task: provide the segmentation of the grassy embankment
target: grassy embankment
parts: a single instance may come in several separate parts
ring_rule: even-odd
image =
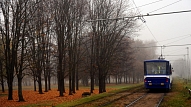
[[[191,107],[191,95],[189,93],[188,89],[191,89],[191,81],[187,82],[188,81],[178,78],[174,78],[172,90],[166,95],[164,99],[161,106],[159,107]]]

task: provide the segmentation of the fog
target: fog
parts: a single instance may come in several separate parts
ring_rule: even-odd
[[[191,29],[190,31],[191,25],[191,12],[180,12],[182,13],[164,15],[143,17],[147,23],[143,23],[140,19],[140,23],[142,26],[142,30],[141,28],[137,35],[135,39],[148,40],[153,40],[157,42],[157,46],[162,46],[162,48],[160,47],[157,48],[157,54],[160,55],[162,51],[162,53],[166,60],[170,60],[172,64],[176,65],[174,68],[175,73],[178,72],[177,75],[182,76],[180,73],[181,72],[185,75],[190,75],[190,58],[191,56],[189,52],[191,47],[190,43],[191,39]],[[145,15],[148,14],[155,14],[162,13],[175,12],[182,11],[191,10],[191,0],[158,0],[153,1],[149,0],[134,0],[133,4],[133,0],[131,0],[132,4],[133,5],[134,5],[134,10],[139,14]],[[180,67],[177,66],[178,63]],[[186,68],[183,67],[184,64]],[[183,69],[184,73],[181,71]]]

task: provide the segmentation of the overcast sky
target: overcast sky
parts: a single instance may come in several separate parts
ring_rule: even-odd
[[[137,34],[140,35],[135,38],[139,39],[144,40],[152,40],[156,41],[158,46],[181,45],[187,44],[191,44],[191,12],[186,12],[188,13],[182,13],[166,15],[156,16],[147,16],[143,18],[147,21],[144,25],[141,20],[140,23],[142,23],[143,28],[142,26],[141,31]],[[191,0],[134,0],[133,4],[133,0],[129,0],[131,1],[135,8],[135,4],[137,6],[141,14],[144,15],[148,13],[150,14],[161,13],[171,12],[182,11],[191,10]],[[187,49],[185,48],[189,47],[189,55],[191,59],[191,45],[187,45],[185,46],[169,47],[165,47],[163,50],[163,55],[181,55],[179,56],[166,56],[166,59],[170,60],[174,60],[180,58],[184,58],[183,54],[187,54]],[[162,48],[158,48],[156,53],[160,54]],[[142,6],[143,5],[148,4],[151,3],[150,5]],[[152,3],[154,2],[156,2],[156,3]]]

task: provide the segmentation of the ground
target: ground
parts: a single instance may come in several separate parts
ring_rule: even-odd
[[[82,98],[82,93],[85,92],[89,92],[89,89],[88,88],[82,89],[81,89],[77,91],[76,92],[76,93],[72,95],[68,95],[68,91],[67,89],[65,94],[64,92],[64,97],[59,97],[59,91],[56,90],[56,89],[48,91],[49,92],[44,92],[44,94],[37,94],[39,93],[31,90],[25,90],[24,89],[23,94],[25,101],[26,102],[18,102],[18,98],[17,91],[14,90],[13,93],[13,99],[15,100],[9,101],[7,99],[7,95],[3,95],[8,93],[6,92],[4,93],[0,92],[0,103],[1,107],[8,107],[6,106],[12,107],[16,107],[24,105],[33,104],[43,104],[41,103],[46,104],[47,102],[47,106],[50,106],[55,105],[60,103],[69,101]],[[93,94],[99,94],[98,89],[95,89]],[[113,90],[111,89],[107,89],[107,91]]]

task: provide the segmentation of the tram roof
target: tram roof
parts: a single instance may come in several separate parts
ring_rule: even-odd
[[[170,62],[168,60],[160,59],[154,59],[150,60],[146,60],[143,62]]]

